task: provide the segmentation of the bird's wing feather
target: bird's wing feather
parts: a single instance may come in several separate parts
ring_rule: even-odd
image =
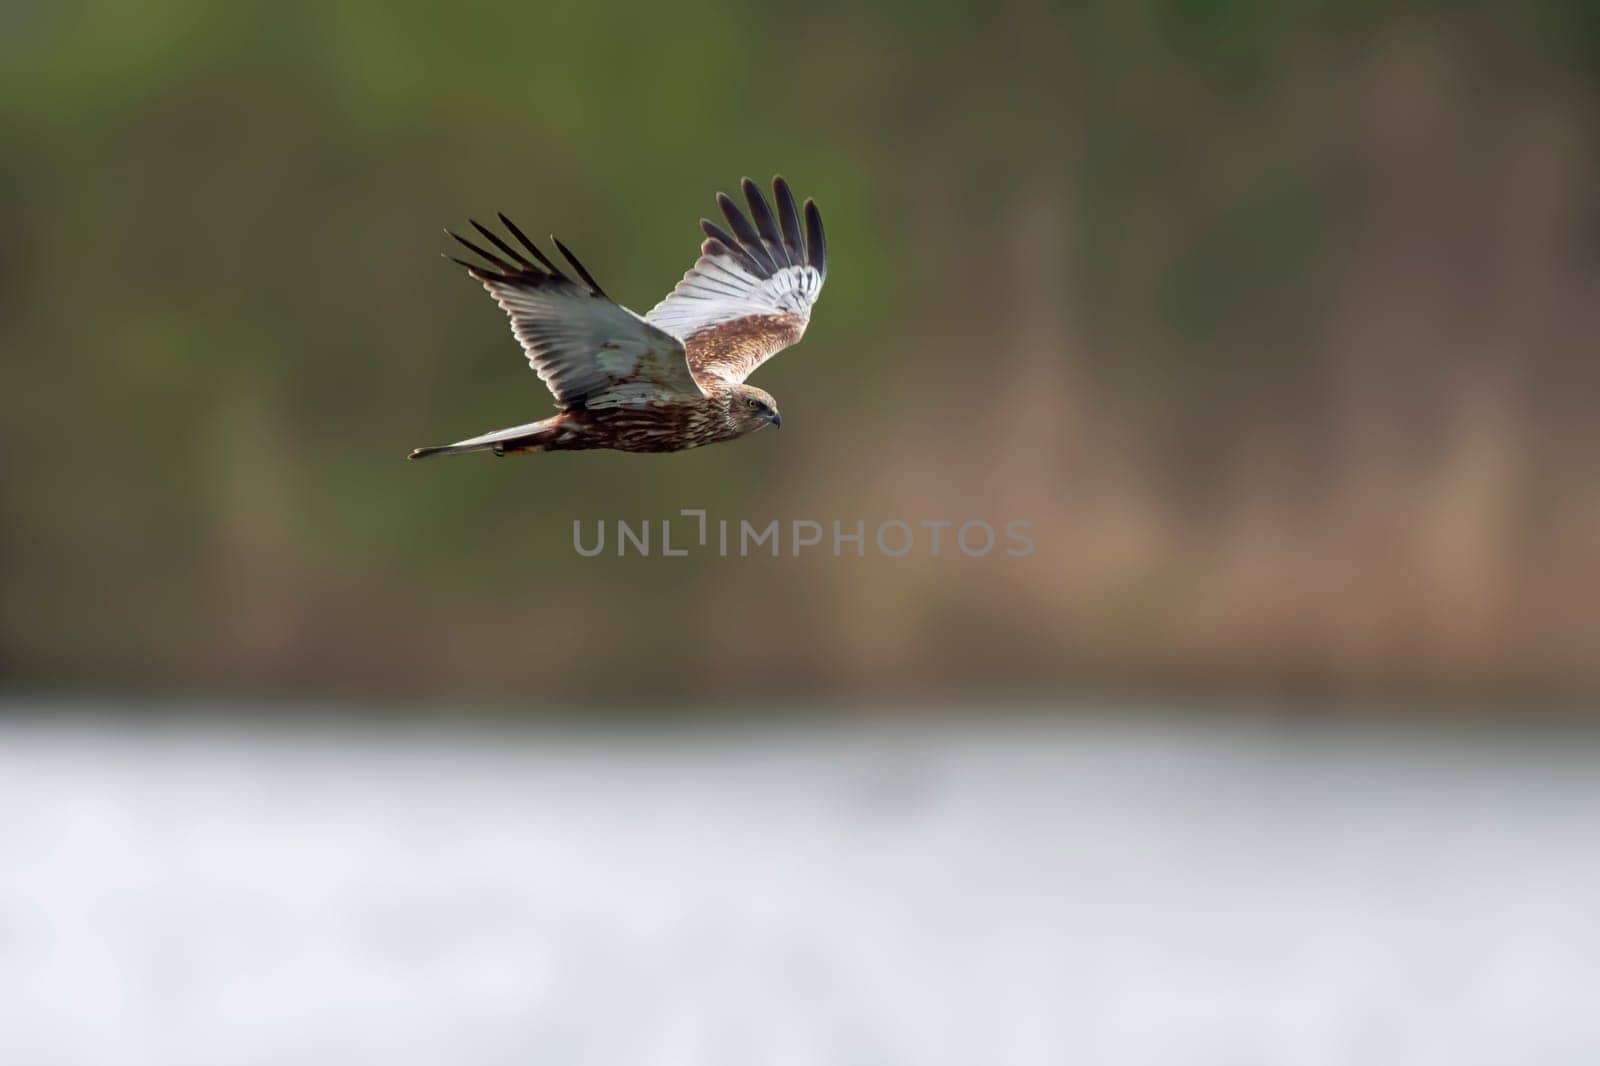
[[[700,225],[706,234],[699,259],[668,296],[645,316],[647,322],[682,339],[696,378],[740,382],[774,354],[801,339],[826,276],[826,245],[819,211],[810,199],[804,204],[803,218],[786,181],[776,177],[773,186],[778,211],[775,216],[758,186],[747,178],[742,184],[752,217],[747,217],[730,197],[719,193],[718,202],[732,233],[703,218]]]
[[[509,315],[512,329],[531,365],[562,408],[621,406],[663,400],[699,399],[704,396],[688,366],[684,345],[679,339],[611,301],[576,258],[558,239],[555,244],[582,280],[573,280],[560,270],[503,214],[499,219],[523,247],[518,249],[475,221],[472,226],[499,251],[494,253],[456,234],[450,235],[485,261],[479,264],[457,259]]]

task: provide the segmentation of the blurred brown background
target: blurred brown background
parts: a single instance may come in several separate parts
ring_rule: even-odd
[[[0,11],[0,480],[0,676],[11,689],[478,700],[535,708],[582,700],[783,706],[811,697],[1053,696],[1091,690],[1581,705],[1600,689],[1600,14],[1582,0],[1493,5],[1168,0],[1146,5],[842,4],[402,5],[344,3],[15,4]],[[531,232],[558,231],[620,302],[647,310],[689,266],[714,191],[780,171],[824,209],[831,274],[807,339],[756,379],[783,403],[784,430],[678,457],[587,455],[405,463],[408,449],[544,416],[550,407],[492,304],[448,263],[440,227],[504,210]],[[1028,519],[1037,548],[1030,558],[581,559],[571,548],[572,520],[669,518],[684,506],[749,520]]]

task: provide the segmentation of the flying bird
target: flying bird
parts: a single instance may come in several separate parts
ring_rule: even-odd
[[[540,421],[489,432],[448,445],[415,449],[409,458],[483,451],[498,455],[605,448],[629,452],[672,452],[737,438],[781,421],[777,403],[769,393],[745,381],[764,362],[802,337],[826,276],[826,245],[820,213],[810,199],[799,209],[788,184],[780,176],[772,182],[776,211],[751,179],[742,180],[749,216],[725,193],[716,198],[729,230],[703,218],[701,255],[675,288],[644,317],[613,302],[571,251],[558,238],[550,238],[577,278],[569,277],[503,213],[497,216],[516,245],[474,220],[471,225],[494,250],[445,230],[482,262],[455,259],[503,308],[533,370],[551,392],[560,412]]]

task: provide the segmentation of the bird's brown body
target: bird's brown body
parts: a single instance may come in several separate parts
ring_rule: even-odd
[[[808,199],[803,215],[785,181],[775,178],[776,214],[753,181],[742,182],[751,216],[747,217],[727,195],[717,197],[732,233],[704,219],[701,256],[672,292],[643,317],[614,304],[564,244],[554,241],[581,280],[571,279],[504,215],[499,216],[520,248],[475,221],[473,225],[495,252],[451,233],[483,262],[461,262],[505,310],[529,363],[553,395],[560,413],[541,421],[491,432],[443,446],[414,450],[412,458],[490,450],[498,455],[601,449],[640,453],[675,452],[738,438],[781,421],[774,398],[745,381],[765,360],[801,339],[826,274],[826,247],[819,211]]]
[[[492,449],[499,455],[603,449],[637,453],[668,453],[735,439],[770,424],[766,418],[747,418],[740,413],[742,398],[725,389],[721,395],[707,396],[703,401],[659,401],[621,407],[583,408],[562,412],[539,424],[526,436],[502,442]]]

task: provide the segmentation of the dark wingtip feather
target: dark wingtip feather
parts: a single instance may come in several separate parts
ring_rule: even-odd
[[[787,182],[780,176],[774,176],[773,187],[786,250],[792,263],[803,263],[805,259],[805,246],[801,228],[800,218],[792,192]]]
[[[573,253],[556,237],[552,233],[551,240],[561,253],[585,282],[589,285],[592,295],[600,297],[606,297],[601,287]]]
[[[743,267],[756,277],[764,277],[766,272],[746,251],[737,239],[709,220],[702,218],[699,223],[707,236],[717,241],[724,251]]]
[[[540,250],[538,246],[527,237],[519,227],[502,212],[497,212],[497,217],[517,239],[535,258],[544,268],[556,277],[567,281],[566,275]]]
[[[472,226],[498,249],[525,269],[535,269],[534,264],[519,252],[508,244],[495,233],[475,219],[468,219]]]
[[[827,270],[826,259],[826,242],[820,213],[812,199],[806,199],[804,206],[804,213],[806,224],[806,241],[807,261],[825,278]]]
[[[747,255],[761,267],[757,276],[765,277],[775,272],[777,267],[763,246],[760,235],[733,199],[726,194],[718,192],[716,199],[719,207]]]
[[[740,184],[756,226],[765,245],[765,249],[778,266],[790,266],[790,258],[776,220],[759,186],[746,176]]]
[[[446,228],[445,232],[455,240],[504,274],[513,274],[517,272],[515,267],[458,234]]]

